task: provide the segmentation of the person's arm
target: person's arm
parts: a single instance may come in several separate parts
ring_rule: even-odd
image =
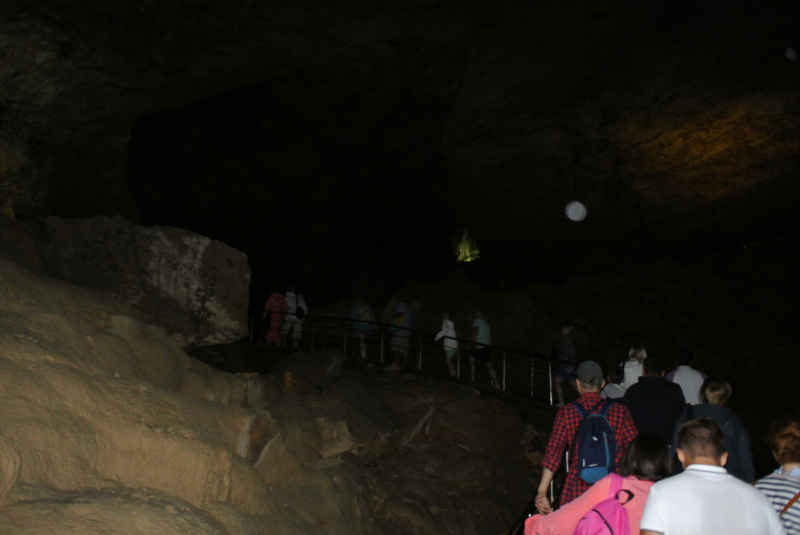
[[[547,468],[542,468],[542,475],[535,499],[535,505],[540,514],[547,514],[552,512],[551,505],[547,494],[549,487],[554,475],[552,471]]]
[[[664,535],[663,533],[654,531],[647,530],[644,530],[640,531],[640,533],[642,535]]]
[[[435,337],[435,341],[437,341],[442,338],[445,334],[446,327],[443,325],[441,330],[440,331]]]
[[[545,514],[552,511],[551,505],[547,496],[547,492],[554,475],[560,466],[564,451],[570,438],[567,423],[566,411],[570,409],[566,406],[560,409],[557,414],[555,419],[547,446],[545,456],[542,461],[542,475],[535,500],[535,505],[540,513]]]
[[[608,498],[611,487],[611,476],[606,476],[595,484],[573,501],[563,505],[558,510],[548,514],[540,520],[538,524],[543,533],[570,534],[574,532],[579,521],[598,503]],[[537,493],[537,509],[538,507],[538,497]],[[542,488],[540,484],[540,492]]]

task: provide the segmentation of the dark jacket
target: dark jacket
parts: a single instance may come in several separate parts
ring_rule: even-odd
[[[755,479],[755,473],[750,446],[749,434],[741,418],[732,410],[726,407],[707,404],[691,405],[684,411],[676,424],[674,435],[676,444],[678,428],[687,420],[686,410],[691,411],[691,419],[702,418],[710,418],[719,424],[723,432],[726,448],[729,456],[725,468],[732,475],[748,483],[753,483]]]
[[[668,381],[662,377],[642,376],[637,383],[628,388],[621,401],[628,407],[632,414],[634,421],[639,432],[656,436],[662,439],[667,445],[671,445],[676,421],[681,415],[686,402],[681,387],[677,384]]]

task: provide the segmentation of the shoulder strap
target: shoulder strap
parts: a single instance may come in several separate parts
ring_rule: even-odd
[[[800,498],[800,492],[799,492],[790,500],[789,500],[780,513],[779,516],[783,516]]]
[[[576,401],[573,404],[578,412],[582,419],[586,417],[588,413],[587,409],[580,403]]]
[[[602,407],[598,414],[599,414],[604,417],[606,417],[612,406],[615,402],[611,399],[609,399],[602,403]]]

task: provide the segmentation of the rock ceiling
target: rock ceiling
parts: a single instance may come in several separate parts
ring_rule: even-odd
[[[0,196],[21,215],[87,216],[102,213],[136,216],[126,177],[126,151],[133,121],[139,116],[287,75],[301,75],[318,83],[346,86],[380,114],[392,109],[401,96],[453,102],[444,124],[440,150],[449,166],[446,182],[461,221],[480,239],[499,250],[575,259],[604,252],[654,248],[675,252],[792,225],[800,191],[796,178],[800,161],[800,64],[784,56],[800,16],[800,8],[769,2],[654,2],[573,0],[564,2],[348,0],[231,1],[189,0],[149,1],[44,0],[34,3],[0,1]],[[579,225],[564,218],[564,205],[576,198],[588,206],[589,218]]]

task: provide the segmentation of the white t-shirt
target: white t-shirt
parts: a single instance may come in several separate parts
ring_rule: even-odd
[[[763,493],[727,473],[723,467],[693,464],[682,473],[654,484],[648,497],[640,527],[642,531],[647,530],[668,535],[787,535],[771,503]]]
[[[623,385],[625,389],[630,388],[632,385],[637,383],[642,374],[643,368],[643,364],[635,360],[625,361],[623,369],[624,373],[624,378]]]
[[[615,399],[622,398],[625,393],[625,389],[622,384],[608,383],[601,392],[601,396],[605,399]]]
[[[686,402],[693,405],[700,404],[700,390],[703,384],[705,377],[701,373],[687,365],[681,365],[676,370],[668,379],[675,383],[680,385],[683,391]]]

